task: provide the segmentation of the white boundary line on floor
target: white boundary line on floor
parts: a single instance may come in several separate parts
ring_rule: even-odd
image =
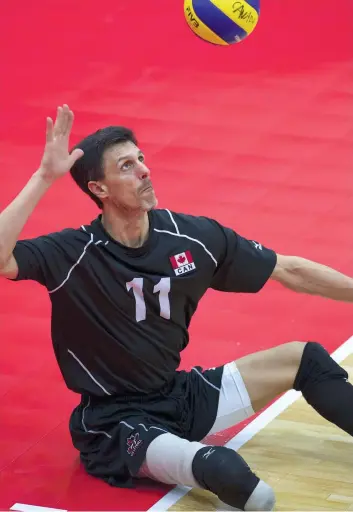
[[[236,450],[240,448],[264,428],[280,414],[301,397],[301,393],[293,390],[286,393],[272,404],[226,444],[226,446]],[[191,488],[183,486],[177,486],[170,491],[150,508],[146,512],[165,512],[185,495],[188,493]],[[333,359],[339,363],[353,353],[353,335],[332,354]]]
[[[68,512],[68,511],[60,509],[37,506],[18,503],[15,503],[10,509],[11,511],[24,512]]]

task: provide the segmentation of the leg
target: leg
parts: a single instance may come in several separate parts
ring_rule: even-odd
[[[293,388],[301,392],[308,403],[323,417],[353,436],[353,386],[347,381],[348,375],[346,371],[337,364],[320,344],[313,342],[304,343],[292,342],[272,349],[247,356],[237,361],[236,364],[242,377],[254,410],[258,411],[270,401],[283,392]]]
[[[197,442],[191,442],[171,434],[165,434],[155,439],[147,449],[146,458],[139,472],[138,477],[147,477],[168,484],[176,484],[207,489],[216,494],[222,502],[241,510],[272,510],[275,502],[273,490],[256,476],[239,454],[228,448],[211,446]],[[197,422],[204,421],[203,410],[211,411],[213,407],[208,407],[204,401],[215,404],[217,414],[217,418],[210,433],[220,431],[245,419],[254,414],[250,398],[243,380],[236,364],[232,362],[224,365],[220,385],[214,380],[214,370],[206,370],[201,376],[199,371],[191,375],[196,375],[196,383],[191,387],[193,398],[189,400],[193,408],[189,410],[192,416],[197,418]],[[193,432],[188,434],[187,438],[198,439],[195,435],[196,428]],[[215,401],[214,390],[218,387],[220,391]],[[195,413],[195,401],[198,405],[199,409]]]
[[[236,365],[241,375],[250,398],[252,406],[256,413],[279,395],[293,388],[295,379],[301,362],[306,343],[298,342],[291,342],[263,351],[248,355],[236,361]]]
[[[207,489],[217,495],[222,502],[238,510],[265,511],[273,510],[275,501],[274,494],[271,488],[254,474],[241,456],[231,449],[223,447],[208,446],[197,442],[190,442],[171,434],[165,434],[160,436],[151,443],[147,450],[146,459],[139,473],[139,477],[148,477],[167,484],[177,484]]]
[[[348,374],[333,360],[322,346],[312,342],[307,343],[293,342],[272,349],[247,356],[235,362],[225,365],[222,380],[216,421],[210,433],[225,429],[250,416],[254,411],[258,411],[278,395],[292,388],[301,391],[308,402],[323,416],[353,436],[353,387],[347,381]],[[241,510],[272,510],[274,503],[274,495],[272,489],[256,477],[241,457],[232,450],[225,448],[207,446],[200,443],[192,443],[166,433],[152,442],[147,451],[147,456],[140,476],[146,476],[170,484],[179,484],[206,488],[217,494],[222,501]],[[207,381],[207,370],[204,375]]]
[[[305,343],[294,342],[246,356],[236,361],[224,365],[216,419],[208,435],[219,432],[237,424],[250,417],[256,412],[260,410],[278,395],[292,388],[305,347]]]

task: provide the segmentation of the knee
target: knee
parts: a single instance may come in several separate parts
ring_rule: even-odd
[[[207,446],[197,452],[194,458],[192,466],[193,473],[195,478],[202,487],[216,494],[221,501],[231,506],[241,510],[250,511],[268,511],[273,510],[275,499],[274,493],[271,487],[256,476],[241,456],[233,450],[223,447],[219,447]]]
[[[277,391],[280,393],[288,390],[293,389],[295,380],[302,363],[303,356],[307,342],[293,341],[278,346],[273,349],[272,358],[269,368],[272,373],[274,381],[278,386]]]
[[[291,341],[280,346],[283,350],[283,354],[286,361],[290,364],[299,367],[307,342],[295,341]]]
[[[281,345],[275,349],[275,355],[274,359],[276,362],[277,370],[279,375],[283,375],[288,384],[288,388],[292,388],[296,376],[302,363],[303,356],[307,342],[293,341]],[[279,370],[282,369],[282,372]]]
[[[305,393],[310,388],[323,381],[330,379],[348,379],[348,373],[339,365],[335,361],[321,344],[311,341],[305,344],[301,359],[295,379],[293,388]]]
[[[271,367],[275,377],[277,374],[279,382],[282,379],[286,384],[285,389],[292,389],[295,378],[302,363],[303,356],[307,342],[293,341],[291,342],[285,343],[279,346],[274,349],[273,358]]]

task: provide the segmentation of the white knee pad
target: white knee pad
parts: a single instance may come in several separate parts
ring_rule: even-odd
[[[200,487],[193,476],[192,469],[192,464],[195,454],[207,445],[197,442],[191,442],[180,438],[172,434],[167,433],[161,435],[152,441],[147,450],[146,459],[139,473],[139,476],[153,479],[163,483],[175,485],[184,485],[192,487]]]

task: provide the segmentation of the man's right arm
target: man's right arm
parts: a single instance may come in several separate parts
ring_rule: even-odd
[[[0,276],[16,280],[19,270],[13,252],[22,230],[37,204],[53,183],[68,172],[76,161],[83,155],[82,150],[76,149],[70,154],[69,149],[69,138],[74,118],[73,112],[66,106],[58,107],[55,125],[51,118],[47,118],[46,143],[40,167],[17,197],[13,201],[0,215]]]
[[[16,279],[18,272],[18,268],[16,260],[13,255],[13,251],[24,226],[38,203],[50,186],[50,182],[45,180],[38,170],[30,179],[25,187],[6,209],[0,215],[0,276],[11,279]]]

